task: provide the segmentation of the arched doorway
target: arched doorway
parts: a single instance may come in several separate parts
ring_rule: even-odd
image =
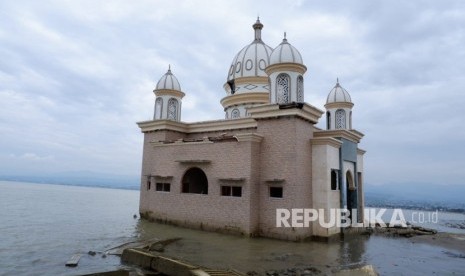
[[[182,193],[208,194],[208,181],[205,173],[199,168],[194,167],[187,170],[184,175],[182,179]]]

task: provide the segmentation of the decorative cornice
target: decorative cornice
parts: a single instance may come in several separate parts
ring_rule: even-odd
[[[239,133],[234,136],[237,140],[239,142],[247,142],[247,141],[260,143],[262,141],[263,137],[264,136],[254,133]]]
[[[350,131],[361,137],[364,137],[364,134],[363,133],[358,131],[359,130],[353,129],[350,130]]]
[[[146,132],[158,130],[168,130],[180,132],[186,132],[187,130],[187,126],[185,123],[173,121],[171,120],[151,120],[153,121],[148,121],[138,122],[137,124],[140,128],[142,132]]]
[[[155,141],[149,142],[152,146],[157,147],[177,146],[191,145],[194,144],[198,145],[201,144],[212,144],[215,142],[210,141],[208,138],[201,141],[189,142],[184,142],[183,139],[179,139],[173,142],[168,143],[163,141]]]
[[[269,103],[269,93],[267,92],[252,92],[250,93],[239,93],[232,95],[227,96],[222,99],[221,102],[222,106],[225,108],[235,105],[251,103],[260,103],[264,104]]]
[[[268,84],[269,82],[269,81],[268,77],[260,77],[254,76],[256,77],[239,77],[234,80],[236,86],[242,84],[250,84],[248,83],[255,84]],[[226,82],[225,85],[228,85]]]
[[[136,124],[140,127],[142,132],[147,132],[159,130],[167,130],[179,132],[186,132],[187,130],[187,125],[186,123],[169,120],[150,120],[152,121],[147,121],[139,122]]]
[[[342,141],[338,140],[334,138],[328,137],[321,137],[319,138],[315,138],[311,139],[311,144],[314,145],[328,145],[336,148],[340,148],[342,145]]]
[[[177,97],[182,99],[185,95],[185,93],[177,90],[167,89],[160,89],[158,90],[156,89],[153,91],[157,97],[162,96],[172,96]]]
[[[241,119],[228,120],[224,120],[208,121],[192,123],[177,122],[169,120],[156,120],[140,122],[137,123],[143,133],[147,132],[161,130],[167,130],[179,132],[184,133],[202,133],[207,132],[222,131],[242,129],[246,129],[257,128],[257,123],[255,119],[249,118],[239,118]]]
[[[353,103],[347,102],[335,102],[333,103],[325,104],[325,108],[327,109],[336,108],[349,108],[349,109],[353,107],[354,105]]]
[[[357,154],[359,155],[363,155],[367,152],[365,150],[358,148],[357,149]]]
[[[312,123],[316,124],[321,117],[324,112],[315,107],[312,106],[306,103],[302,103],[299,108],[296,106],[291,108],[287,108],[281,109],[279,104],[273,104],[263,105],[251,107],[247,110],[251,117],[255,119],[262,118],[267,118],[287,116],[297,116],[309,121]]]
[[[233,130],[240,129],[257,128],[257,123],[255,119],[249,118],[239,118],[241,119],[228,120],[208,121],[188,124],[188,133],[193,133],[210,132],[214,131]]]
[[[296,71],[301,74],[303,74],[307,71],[307,67],[304,65],[296,63],[279,63],[277,64],[272,64],[265,68],[265,72],[269,75],[270,75],[275,72],[280,71]]]
[[[364,135],[361,133],[355,130],[350,130],[340,129],[338,130],[325,130],[315,131],[313,135],[314,135],[314,138],[333,138],[335,137],[340,138],[344,138],[353,142],[358,143],[360,142]]]

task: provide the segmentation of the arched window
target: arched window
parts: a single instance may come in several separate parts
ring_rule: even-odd
[[[277,103],[280,104],[284,104],[289,103],[290,80],[290,77],[286,74],[279,74],[277,77],[276,83]]]
[[[182,193],[208,194],[208,181],[206,176],[204,172],[199,168],[194,167],[187,170],[182,179]]]
[[[356,188],[354,184],[353,174],[349,169],[346,174],[346,180],[347,196],[346,194],[347,202],[347,209],[352,211],[349,214],[349,218],[352,219],[354,213],[358,211],[351,209],[357,209],[357,193]]]
[[[355,188],[356,188],[354,183],[353,176],[350,170],[349,169],[346,173],[346,181],[347,189],[350,190],[355,190]]]
[[[331,127],[331,114],[328,110],[326,114],[327,116],[327,129],[328,131]]]
[[[162,98],[157,98],[155,102],[155,106],[154,119],[161,119],[162,114],[163,102]]]
[[[341,109],[338,109],[335,114],[336,123],[335,121],[336,130],[337,129],[345,129],[346,127],[346,115],[345,110]]]
[[[231,113],[231,118],[233,119],[240,118],[240,111],[237,109],[233,109]]]
[[[300,76],[297,79],[297,102],[300,103],[304,102],[304,93],[303,78],[304,77]]]
[[[168,100],[168,119],[177,121],[178,115],[177,117],[178,108],[178,102],[176,99],[172,98]]]

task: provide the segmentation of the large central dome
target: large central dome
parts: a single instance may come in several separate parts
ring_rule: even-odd
[[[264,70],[269,65],[269,61],[270,55],[273,49],[269,46],[264,43],[261,38],[261,30],[263,27],[263,25],[258,18],[256,22],[253,26],[255,33],[255,37],[254,41],[250,44],[244,47],[234,58],[230,67],[228,74],[227,80],[230,81],[243,77],[268,77]]]
[[[265,70],[269,65],[270,61],[270,56],[273,49],[264,43],[261,38],[261,32],[263,25],[257,17],[257,21],[253,25],[255,39],[251,43],[240,50],[233,60],[229,70],[227,80],[224,86],[227,95],[220,101],[224,109],[226,118],[231,119],[242,118],[247,116],[247,108],[258,105],[269,103],[269,93],[270,89],[269,85],[268,76]]]

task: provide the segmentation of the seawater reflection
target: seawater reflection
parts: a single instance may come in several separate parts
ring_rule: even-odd
[[[313,241],[299,242],[291,242],[262,238],[247,238],[240,236],[234,236],[183,228],[140,220],[136,227],[141,239],[159,238],[163,239],[178,238],[182,239],[166,247],[164,254],[199,265],[214,268],[233,268],[244,272],[253,271],[261,273],[270,270],[279,270],[293,268],[315,267],[324,273],[343,267],[364,263],[363,257],[365,253],[366,243],[369,237],[360,235],[347,237],[343,240],[337,240],[329,242],[317,242]]]

